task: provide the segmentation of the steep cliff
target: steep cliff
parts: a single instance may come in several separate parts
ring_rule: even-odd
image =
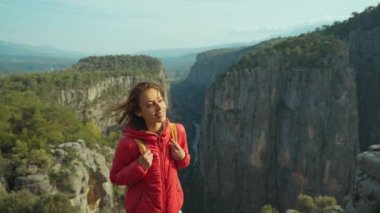
[[[310,34],[286,40],[272,48],[245,57],[217,79],[208,92],[205,103],[200,146],[200,166],[204,189],[202,198],[203,212],[258,212],[261,206],[270,203],[282,211],[293,204],[298,193],[333,195],[340,200],[348,193],[355,166],[355,156],[357,152],[357,103],[354,71],[349,63],[348,52],[344,44],[333,38]]]
[[[217,49],[204,52],[197,55],[196,63],[192,66],[189,74],[186,80],[173,85],[172,95],[173,99],[173,104],[178,106],[178,109],[183,111],[182,115],[190,117],[197,123],[200,123],[202,118],[204,98],[206,92],[209,86],[219,74],[223,73],[231,66],[236,63],[246,55],[260,51],[273,45],[281,41],[283,39],[273,39],[257,44],[257,45],[241,48]],[[190,91],[192,92],[185,96],[182,93]]]
[[[201,127],[201,122],[203,114],[204,99],[206,91],[218,75],[226,71],[228,68],[236,63],[246,55],[251,54],[272,46],[283,39],[275,39],[263,42],[256,45],[242,48],[218,49],[205,52],[198,54],[196,63],[191,68],[188,78],[184,81],[171,85],[171,93],[173,108],[177,116],[175,119],[185,124],[188,135],[188,140],[192,161],[190,168],[184,171],[181,176],[184,183],[184,189],[186,194],[185,199],[185,211],[190,212],[199,212],[201,207],[199,200],[199,195],[202,189],[200,185],[202,182],[199,171],[199,162],[198,153],[200,141]]]
[[[145,56],[105,56],[103,57],[90,57],[82,59],[72,67],[73,71],[86,72],[100,72],[109,71],[117,73],[103,78],[102,78],[85,86],[73,88],[64,88],[59,91],[58,98],[58,103],[74,108],[83,120],[93,120],[102,130],[106,130],[110,126],[114,125],[114,121],[108,113],[107,108],[112,103],[118,103],[126,98],[131,87],[141,81],[153,81],[162,84],[166,91],[170,88],[167,80],[167,76],[160,62],[156,59]]]
[[[378,27],[364,30],[362,29],[357,29],[349,33],[348,43],[350,50],[350,59],[356,71],[357,79],[357,91],[359,103],[359,114],[360,118],[359,127],[359,135],[361,150],[364,150],[372,144],[378,143],[380,139],[380,75],[380,24]]]
[[[110,106],[110,103],[117,103],[126,98],[129,91],[132,86],[141,81],[147,80],[146,78],[139,76],[120,76],[118,77],[112,77],[104,79],[100,82],[90,86],[86,88],[77,88],[61,90],[58,96],[58,103],[65,106],[69,106],[76,110],[79,116],[84,120],[93,120],[103,131],[114,124],[114,121],[108,112],[106,108]],[[110,90],[117,90],[117,93],[110,94]]]
[[[361,150],[365,150],[372,144],[379,143],[380,137],[380,71],[380,5],[374,7],[369,7],[364,11],[360,13],[353,13],[353,16],[349,19],[340,23],[336,23],[322,31],[323,33],[332,34],[338,37],[346,42],[349,48],[350,56],[350,61],[353,65],[355,69],[357,78],[357,89],[359,113],[359,138]]]

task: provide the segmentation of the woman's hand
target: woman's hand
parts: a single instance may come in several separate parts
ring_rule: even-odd
[[[152,164],[153,157],[153,153],[148,149],[138,158],[138,162],[145,170],[149,168]]]
[[[178,143],[175,143],[172,139],[169,143],[171,150],[171,156],[176,160],[182,160],[184,159],[186,155],[184,150],[180,147]]]

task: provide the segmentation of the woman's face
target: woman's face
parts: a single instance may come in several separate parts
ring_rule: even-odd
[[[140,108],[136,113],[136,115],[143,118],[148,128],[154,126],[158,124],[162,124],[166,119],[166,105],[160,92],[157,90],[153,88],[148,88],[140,95],[139,100],[139,108]]]

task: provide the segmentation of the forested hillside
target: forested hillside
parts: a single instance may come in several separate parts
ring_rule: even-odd
[[[75,65],[69,69],[56,72],[12,75],[0,77],[0,147],[0,209],[12,212],[19,212],[26,209],[30,212],[40,212],[41,208],[46,212],[50,212],[52,205],[61,206],[63,212],[65,208],[70,209],[68,204],[74,195],[63,192],[59,182],[54,182],[60,174],[54,165],[56,156],[52,154],[52,148],[64,143],[80,140],[84,140],[84,146],[104,152],[105,147],[113,147],[119,133],[104,132],[106,126],[101,126],[96,116],[83,116],[81,112],[86,111],[92,112],[101,110],[98,106],[100,102],[103,110],[119,100],[116,98],[125,97],[131,87],[136,81],[151,80],[164,84],[166,80],[161,63],[156,59],[145,56],[132,56],[124,55],[120,56],[90,57],[82,59]],[[36,184],[32,178],[38,176],[47,180],[44,190],[29,187]],[[112,116],[104,112],[98,112],[102,116]],[[29,184],[24,185],[22,180],[28,180]],[[67,181],[69,185],[72,178],[69,176]],[[52,196],[55,192],[63,193],[55,195],[60,197]],[[109,203],[105,208],[112,208]],[[26,200],[25,206],[21,201]],[[74,153],[71,159],[76,158]],[[46,186],[50,190],[45,190]]]

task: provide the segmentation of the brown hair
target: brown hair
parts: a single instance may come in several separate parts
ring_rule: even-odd
[[[165,98],[165,94],[163,88],[159,85],[155,83],[151,82],[140,82],[131,89],[128,96],[127,100],[123,102],[112,107],[112,110],[117,112],[117,115],[121,115],[117,119],[117,123],[123,127],[123,129],[129,126],[131,126],[137,129],[142,129],[146,130],[147,127],[143,118],[136,116],[135,112],[139,110],[139,98],[142,93],[146,90],[150,88],[157,89],[155,90],[159,91],[162,97]]]

